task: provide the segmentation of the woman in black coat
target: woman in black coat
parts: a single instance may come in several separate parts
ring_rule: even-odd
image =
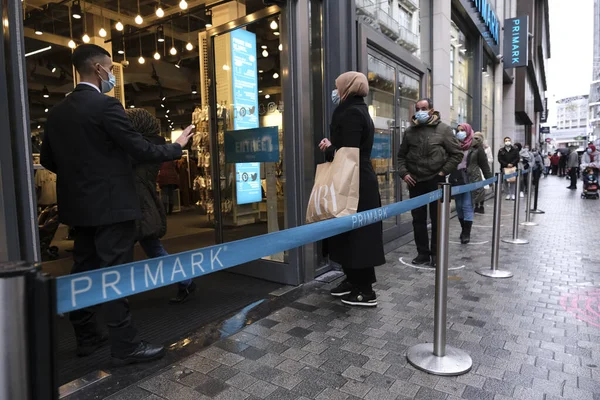
[[[364,98],[370,92],[366,76],[356,72],[347,72],[336,79],[336,88],[331,95],[335,104],[339,103],[333,114],[330,132],[332,140],[324,139],[319,145],[320,149],[325,152],[328,161],[332,161],[338,148],[351,147],[360,149],[359,197],[358,212],[364,211],[380,207],[381,203],[377,178],[371,162],[371,153],[374,137],[374,124],[369,114]],[[328,246],[330,259],[342,265],[346,278],[340,285],[331,291],[332,296],[341,297],[343,304],[376,307],[377,301],[372,286],[376,279],[374,267],[385,263],[382,233],[382,221],[330,238],[328,242]]]

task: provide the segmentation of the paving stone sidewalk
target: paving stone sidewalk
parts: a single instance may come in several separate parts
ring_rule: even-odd
[[[323,290],[310,294],[230,337],[113,396],[110,400],[205,399],[333,400],[442,399],[502,400],[506,399],[543,400],[566,399],[600,400],[600,258],[597,253],[600,231],[597,221],[600,201],[579,199],[580,192],[567,191],[567,181],[552,176],[542,180],[539,207],[547,212],[532,218],[541,225],[519,229],[522,237],[531,241],[528,245],[501,244],[500,267],[514,271],[514,277],[506,280],[485,278],[475,273],[476,269],[490,266],[491,243],[467,245],[450,244],[451,268],[448,286],[448,344],[466,350],[474,360],[471,372],[458,377],[439,377],[418,371],[407,363],[405,354],[408,346],[433,341],[433,314],[434,276],[432,271],[412,268],[399,262],[400,256],[409,261],[415,253],[414,242],[387,255],[387,264],[377,269],[378,281],[376,288],[380,305],[374,309],[347,308]],[[489,201],[485,216],[477,216],[472,239],[474,243],[491,241],[492,205]],[[511,231],[513,202],[503,201],[503,234],[508,237]],[[458,240],[458,221],[451,220],[452,241]]]

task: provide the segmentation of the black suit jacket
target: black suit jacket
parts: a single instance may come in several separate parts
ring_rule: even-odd
[[[181,158],[182,150],[180,144],[154,145],[147,141],[132,128],[121,104],[117,99],[102,94],[89,85],[78,85],[73,92],[51,110],[47,120],[41,154],[41,164],[47,169],[57,174],[57,191],[60,221],[71,226],[99,226],[137,219],[141,217],[140,207],[135,184],[133,162],[161,162]]]

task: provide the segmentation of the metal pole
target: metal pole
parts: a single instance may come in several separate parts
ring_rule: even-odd
[[[407,359],[415,368],[434,375],[453,376],[460,375],[468,372],[472,366],[472,358],[462,350],[446,345],[447,295],[448,270],[449,224],[451,193],[451,186],[447,183],[441,183],[442,197],[438,203],[438,211],[437,264],[435,284],[434,338],[434,343],[428,343],[416,345],[407,350]]]
[[[512,272],[504,270],[498,270],[499,254],[500,229],[501,223],[501,210],[502,198],[501,187],[503,180],[503,173],[496,173],[495,191],[494,202],[492,247],[491,262],[491,269],[482,269],[475,272],[483,276],[495,278],[509,278],[513,276]]]
[[[538,209],[538,202],[539,186],[540,180],[538,177],[537,182],[534,186],[535,186],[534,193],[534,209],[530,211],[531,213],[536,214],[545,214],[545,211]]]
[[[525,213],[526,217],[525,221],[519,225],[526,226],[537,226],[537,223],[531,221],[531,212],[530,214],[531,205],[533,174],[532,168],[528,169],[527,186],[527,193],[526,208]]]
[[[511,239],[506,238],[501,241],[512,244],[526,244],[530,243],[527,240],[518,238],[519,215],[520,205],[520,196],[516,194],[515,199],[514,207],[513,224],[513,234]],[[516,183],[516,187],[515,194],[520,190],[521,176],[522,171],[517,169],[517,175],[515,185]]]

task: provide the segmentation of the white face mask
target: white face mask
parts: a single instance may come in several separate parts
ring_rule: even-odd
[[[107,70],[102,66],[100,64],[100,66],[107,74],[108,78],[109,79],[105,80],[99,75],[99,76],[101,80],[101,85],[100,89],[103,94],[108,93],[112,90],[113,90],[116,84],[116,78],[114,74]]]
[[[340,103],[340,99],[341,100],[337,89],[334,89],[331,94],[332,102],[336,105],[338,105]]]
[[[506,141],[505,143],[505,147],[510,147],[511,146],[511,142],[510,141]]]

